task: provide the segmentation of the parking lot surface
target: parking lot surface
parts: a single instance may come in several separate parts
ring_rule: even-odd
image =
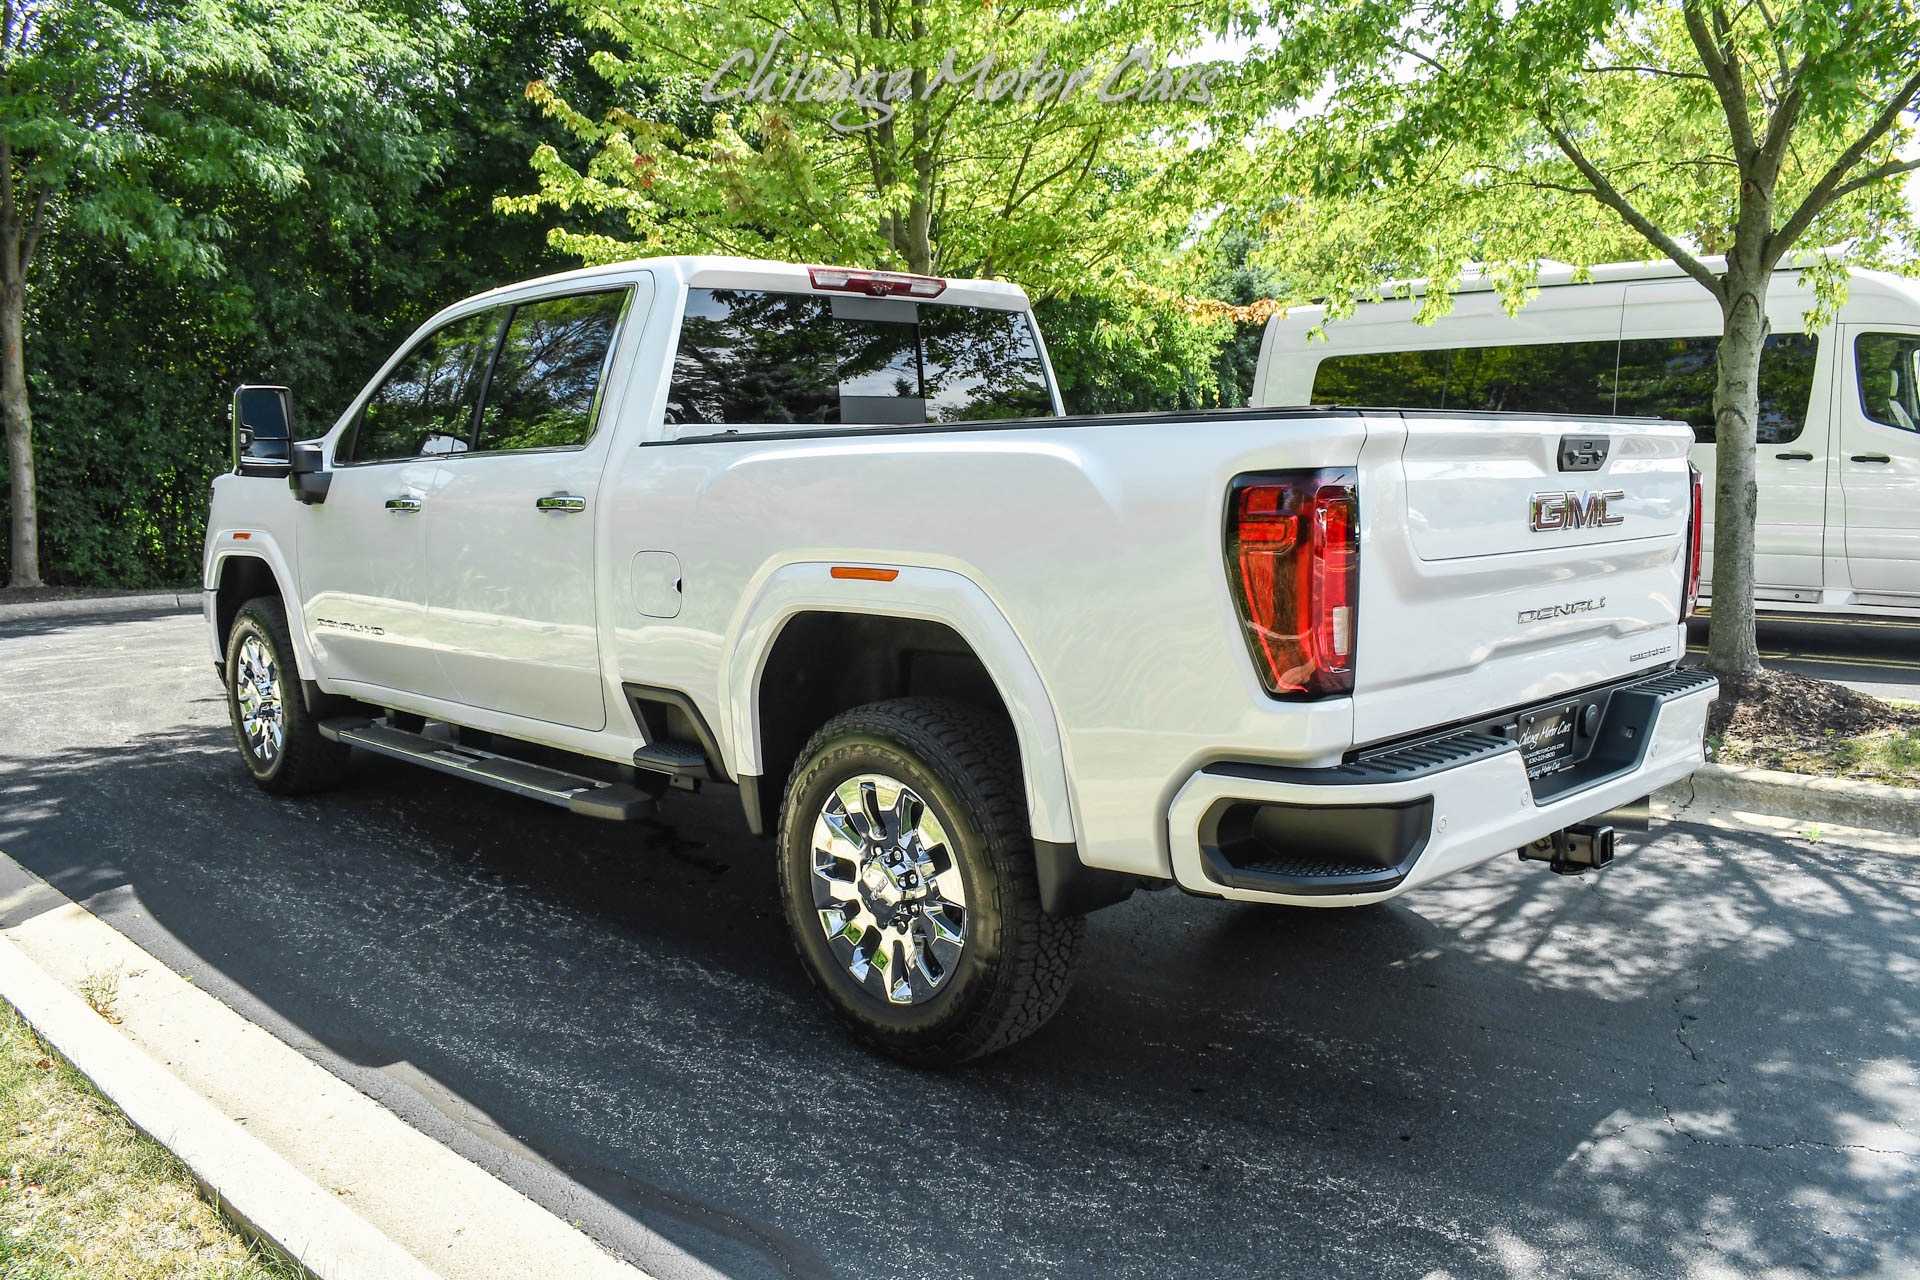
[[[1920,1260],[1920,859],[1680,825],[1657,826],[1605,874],[1566,879],[1507,859],[1378,909],[1342,912],[1246,908],[1159,892],[1093,917],[1081,980],[1061,1015],[1033,1040],[965,1071],[921,1074],[872,1057],[843,1038],[799,971],[778,914],[769,849],[746,835],[731,790],[670,799],[662,821],[637,828],[594,822],[405,766],[364,760],[347,790],[292,802],[259,794],[239,766],[199,619],[177,616],[0,627],[0,849],[337,1074],[661,1276],[1524,1276],[1913,1275]]]

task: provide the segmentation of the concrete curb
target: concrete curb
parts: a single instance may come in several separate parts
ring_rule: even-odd
[[[190,1089],[47,974],[10,941],[0,937],[0,993],[38,1033],[97,1087],[137,1128],[177,1155],[225,1212],[322,1280],[436,1280],[430,1270]]]
[[[199,612],[203,606],[200,593],[162,593],[65,599],[5,604],[0,604],[0,623],[17,620],[43,620],[157,611],[176,612]]]
[[[1822,822],[1909,836],[1920,836],[1920,790],[1863,781],[1810,776],[1748,767],[1705,764],[1690,779],[1661,790],[1657,798],[1677,809],[1690,805],[1731,809],[1805,822]]]

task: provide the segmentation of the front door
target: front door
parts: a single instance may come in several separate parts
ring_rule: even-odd
[[[604,729],[607,719],[599,657],[594,568],[600,480],[608,455],[614,414],[602,411],[614,342],[632,292],[631,288],[527,301],[513,307],[483,399],[475,451],[447,459],[429,536],[432,623],[459,700],[469,705],[588,730]],[[634,299],[635,320],[645,315],[645,299]]]
[[[1842,443],[1839,470],[1847,561],[1852,584],[1860,603],[1920,604],[1920,328],[1845,325],[1846,365],[1838,396]]]
[[[304,507],[296,537],[304,621],[320,673],[326,677],[433,698],[449,698],[453,691],[428,627],[428,528],[436,518],[445,457],[467,448],[481,379],[497,328],[498,312],[484,312],[456,319],[422,338],[401,358],[334,443],[329,491],[323,503]]]

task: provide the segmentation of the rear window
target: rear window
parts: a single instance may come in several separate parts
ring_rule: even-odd
[[[688,298],[667,408],[668,423],[714,425],[918,425],[1047,416],[1053,408],[1045,371],[1026,313],[905,300],[724,289],[691,289]]]
[[[1463,410],[1492,410],[1662,417],[1690,423],[1699,442],[1712,443],[1717,336],[1494,346],[1327,356],[1316,369],[1311,402]],[[1767,338],[1761,361],[1759,443],[1776,444],[1795,440],[1804,429],[1817,353],[1816,339],[1805,334],[1775,334]]]

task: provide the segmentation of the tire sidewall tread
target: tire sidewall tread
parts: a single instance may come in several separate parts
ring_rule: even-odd
[[[782,897],[796,949],[810,978],[858,1038],[885,1053],[917,1066],[952,1066],[1003,1048],[1037,1030],[1058,1009],[1067,992],[1085,928],[1083,919],[1051,917],[1041,907],[1017,745],[1008,726],[972,704],[940,698],[901,698],[854,708],[823,725],[801,753],[788,785],[777,845]],[[967,891],[967,938],[959,971],[933,999],[913,1006],[889,1006],[858,985],[834,957],[814,914],[810,839],[819,804],[831,788],[853,773],[887,771],[923,794],[946,826]]]
[[[243,762],[255,784],[268,792],[283,795],[308,794],[333,787],[345,778],[351,749],[322,735],[302,696],[301,678],[284,605],[276,596],[261,596],[242,604],[229,633],[223,667],[226,698],[232,732]],[[240,648],[249,635],[265,642],[280,673],[283,741],[279,756],[263,770],[242,733],[236,690],[236,672]]]

